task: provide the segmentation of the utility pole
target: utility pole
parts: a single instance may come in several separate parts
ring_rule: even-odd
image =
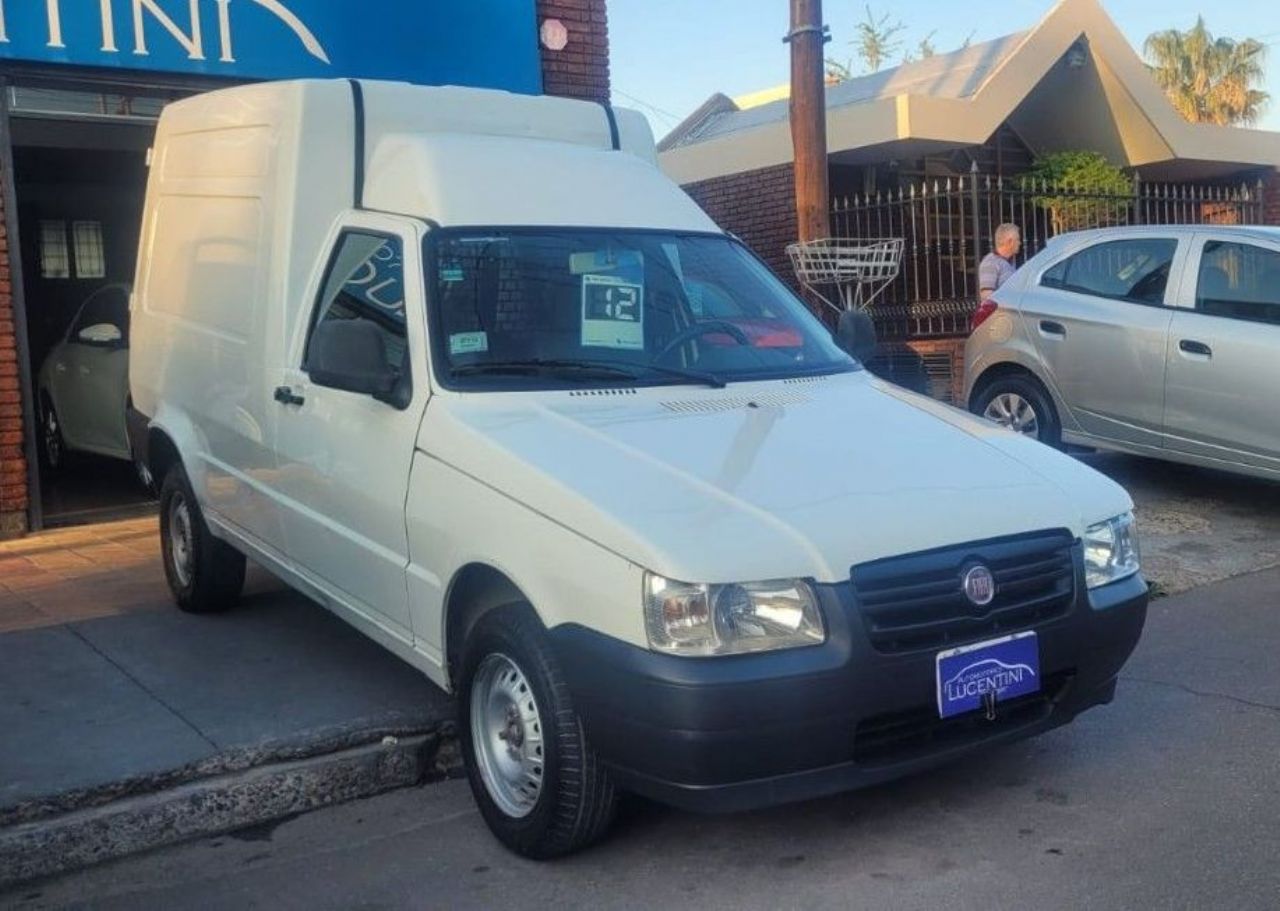
[[[830,235],[824,62],[823,47],[829,38],[822,20],[822,0],[790,0],[791,29],[784,41],[790,44],[791,62],[790,120],[794,153],[795,190],[800,242],[827,239]]]

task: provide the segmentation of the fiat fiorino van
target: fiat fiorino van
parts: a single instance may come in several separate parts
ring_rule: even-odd
[[[1117,675],[1141,634],[1147,604],[1128,495],[1110,480],[1040,443],[878,380],[863,369],[779,279],[657,170],[650,130],[637,113],[566,99],[372,82],[308,81],[237,87],[172,104],[161,118],[153,152],[132,313],[131,436],[161,488],[161,539],[166,573],[179,608],[216,612],[236,601],[248,556],[379,642],[458,697],[460,737],[473,794],[494,834],[518,853],[543,858],[579,849],[606,831],[618,789],[701,810],[734,810],[824,795],[971,758],[977,749],[1046,731],[1113,697]]]

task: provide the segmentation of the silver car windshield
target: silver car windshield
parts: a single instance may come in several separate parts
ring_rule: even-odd
[[[719,385],[736,381],[790,377],[854,370],[859,366],[834,343],[831,334],[784,284],[737,242],[724,236],[636,231],[525,229],[509,230],[433,231],[428,244],[429,283],[438,375],[447,386],[470,388],[557,388],[567,385],[656,384],[686,382]]]

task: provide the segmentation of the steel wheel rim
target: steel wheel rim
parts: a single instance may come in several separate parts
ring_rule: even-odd
[[[984,412],[984,416],[1007,428],[1023,435],[1038,438],[1039,432],[1039,418],[1033,404],[1016,392],[1005,392],[997,395],[990,401]]]
[[[57,416],[53,409],[49,408],[45,410],[44,427],[44,440],[46,456],[51,466],[55,466],[60,463],[62,446],[59,426]]]
[[[487,792],[503,813],[511,818],[523,818],[533,811],[541,794],[544,777],[544,749],[540,712],[531,687],[519,666],[504,654],[494,653],[485,657],[475,673],[470,698],[470,729],[476,763]]]
[[[182,494],[175,494],[170,503],[168,528],[170,548],[170,562],[180,585],[185,588],[190,582],[193,553],[193,546],[190,510]]]

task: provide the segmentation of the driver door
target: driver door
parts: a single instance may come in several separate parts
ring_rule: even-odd
[[[407,592],[408,544],[404,513],[406,492],[418,427],[429,395],[425,346],[425,315],[420,233],[416,225],[394,218],[362,213],[351,218],[332,242],[327,262],[293,331],[287,364],[275,384],[278,467],[275,490],[282,512],[287,553],[307,576],[349,607],[406,642],[412,641]],[[367,394],[321,385],[310,373],[321,375],[310,346],[317,325],[329,320],[365,321],[389,365],[411,389],[400,408]]]

